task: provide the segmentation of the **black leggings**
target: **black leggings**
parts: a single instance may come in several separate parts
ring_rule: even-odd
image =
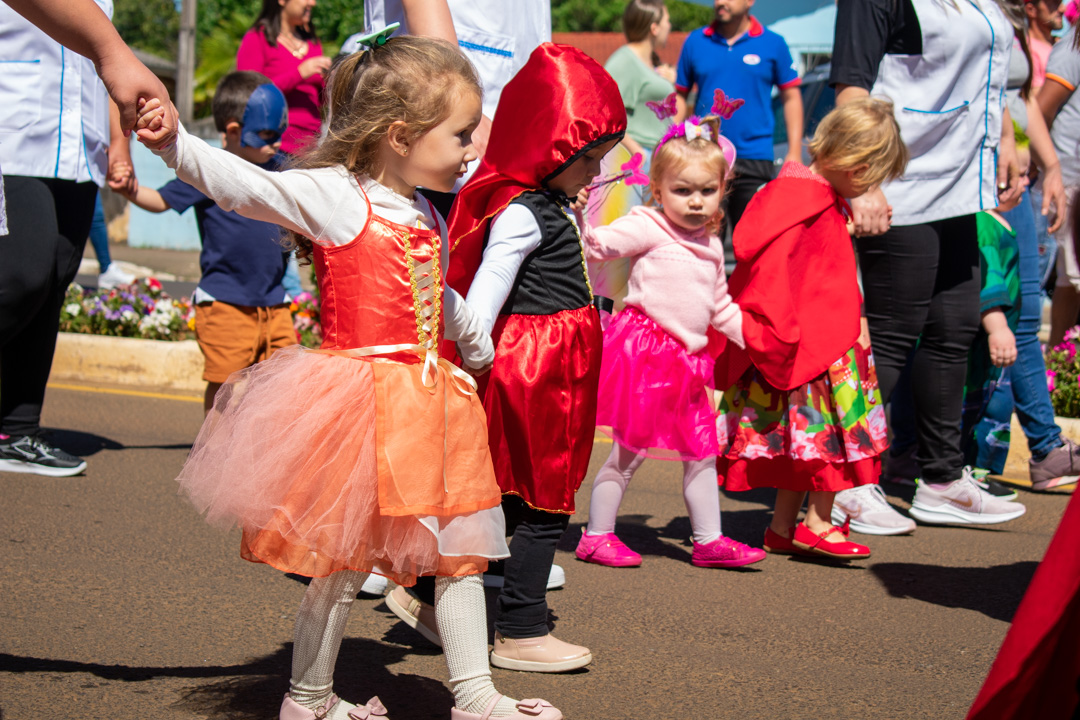
[[[39,430],[41,411],[56,344],[61,306],[68,286],[77,273],[91,224],[97,191],[96,185],[55,179],[9,176],[3,178],[8,218],[9,236],[0,237],[0,433],[7,435],[35,434]]]
[[[911,374],[919,449],[916,457],[925,481],[945,482],[959,478],[964,462],[961,446],[961,415],[968,356],[980,322],[980,271],[975,215],[969,215],[921,225],[892,227],[885,235],[856,239],[865,297],[865,306],[882,397],[888,402],[909,356],[914,349]]]
[[[533,509],[517,496],[504,495],[502,505],[506,517],[507,531],[512,537],[509,545],[511,556],[493,569],[496,575],[501,568],[504,578],[504,585],[496,601],[494,626],[499,633],[508,638],[519,639],[548,635],[547,584],[558,543],[568,526],[570,515]],[[429,603],[434,603],[434,577],[420,577],[413,589],[418,598]]]

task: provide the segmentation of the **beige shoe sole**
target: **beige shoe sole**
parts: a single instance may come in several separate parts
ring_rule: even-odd
[[[501,656],[492,651],[490,657],[491,665],[500,668],[525,672],[552,673],[558,673],[565,672],[583,667],[591,663],[592,659],[591,653],[577,658],[572,658],[564,661],[552,663],[520,660]]]

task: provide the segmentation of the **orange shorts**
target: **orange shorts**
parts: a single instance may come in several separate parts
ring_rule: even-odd
[[[195,329],[198,343],[205,359],[203,379],[211,383],[223,383],[231,374],[268,358],[277,350],[298,343],[288,304],[265,307],[238,306],[218,301],[198,304],[195,309]]]

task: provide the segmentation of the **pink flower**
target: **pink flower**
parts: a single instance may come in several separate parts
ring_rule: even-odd
[[[1048,390],[1052,394],[1055,390],[1055,385],[1056,371],[1050,370],[1046,371]]]

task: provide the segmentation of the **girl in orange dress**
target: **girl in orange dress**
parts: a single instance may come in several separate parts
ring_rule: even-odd
[[[179,479],[181,489],[214,525],[242,527],[242,557],[313,578],[297,616],[291,687],[281,706],[280,720],[385,718],[387,712],[376,697],[357,707],[332,695],[333,669],[351,603],[369,571],[409,586],[421,575],[437,575],[435,609],[455,698],[454,720],[499,717],[557,720],[562,714],[543,700],[514,701],[495,692],[487,659],[485,609],[481,578],[489,560],[508,556],[500,495],[486,441],[487,427],[473,377],[438,356],[440,339],[456,340],[467,369],[484,368],[494,358],[491,341],[457,293],[442,284],[448,253],[444,221],[415,187],[448,191],[476,155],[470,138],[482,114],[476,72],[456,48],[437,40],[384,37],[341,63],[330,77],[331,118],[326,139],[293,170],[270,174],[236,156],[215,150],[182,131],[157,143],[156,152],[186,180],[228,210],[284,226],[303,257],[313,257],[322,298],[324,341],[320,350],[297,347],[232,376],[218,394]],[[153,102],[143,107],[140,124],[154,129],[161,109]]]

